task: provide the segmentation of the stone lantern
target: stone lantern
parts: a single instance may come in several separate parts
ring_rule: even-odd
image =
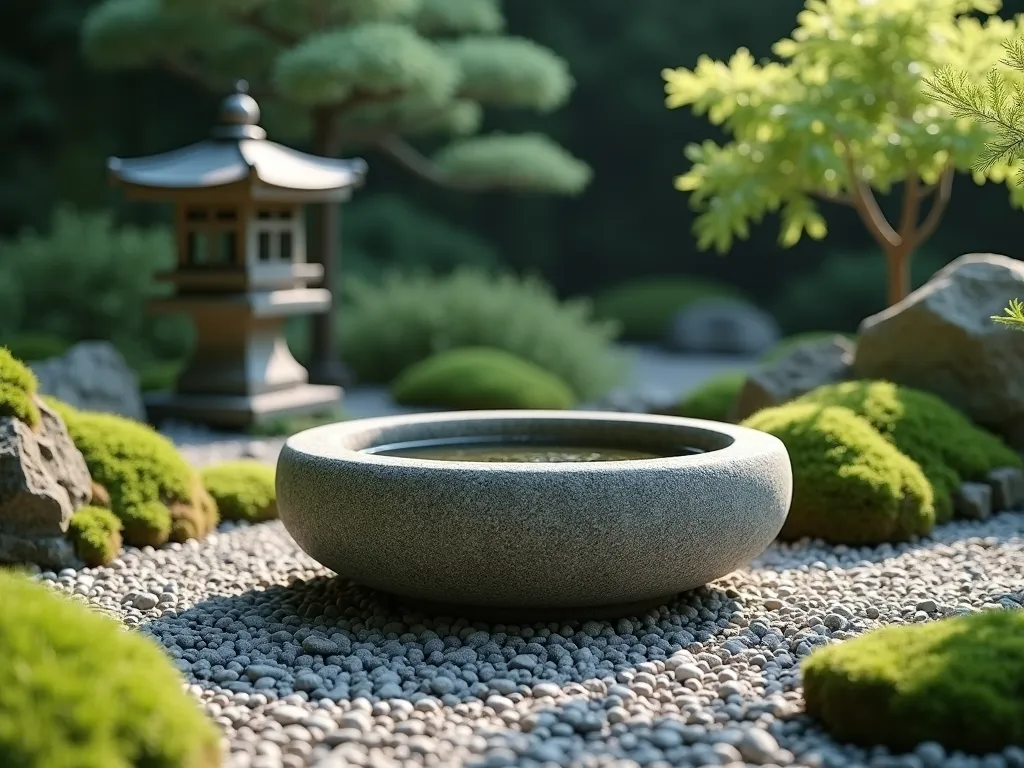
[[[133,199],[174,203],[177,267],[158,276],[176,287],[172,295],[151,302],[150,311],[182,313],[191,316],[197,333],[194,354],[178,378],[174,390],[146,399],[150,420],[177,419],[235,430],[283,416],[329,410],[339,404],[343,393],[339,387],[310,385],[306,370],[292,356],[282,330],[289,317],[330,311],[332,293],[325,287],[312,287],[322,280],[323,266],[307,262],[303,204],[346,200],[364,180],[367,168],[363,159],[339,160],[306,154],[268,140],[259,124],[260,110],[243,80],[221,106],[220,120],[209,139],[162,154],[132,159],[110,158],[107,165],[114,181]]]

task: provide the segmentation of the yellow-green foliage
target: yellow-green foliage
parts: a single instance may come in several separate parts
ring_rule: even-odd
[[[182,689],[181,679],[162,651],[150,640],[121,628],[117,623],[18,575],[0,573],[0,726],[0,764],[6,768],[216,768],[220,763],[219,734]]]
[[[1024,611],[997,611],[952,618],[926,624],[883,628],[855,639],[818,649],[801,665],[807,713],[821,720],[835,738],[865,746],[885,745],[896,751],[909,751],[922,741],[936,741],[948,749],[982,754],[997,753],[1009,746],[1024,743]]]
[[[40,423],[41,416],[34,398],[38,388],[38,383],[35,376],[30,369],[14,357],[6,347],[0,347],[0,416],[11,417],[18,419],[32,427],[36,427]]]
[[[122,548],[122,539],[121,532],[123,528],[121,520],[108,509],[92,506],[86,506],[76,511],[71,518],[67,535],[73,544],[77,555],[87,566],[94,567],[106,565],[114,560]]]
[[[663,276],[634,280],[608,289],[594,296],[595,314],[599,317],[616,321],[621,325],[623,338],[638,341],[659,341],[664,338],[674,315],[694,302],[710,298],[743,298],[739,291],[727,285],[699,279]]]
[[[58,401],[49,400],[65,421],[75,446],[82,452],[93,480],[105,489],[110,497],[111,510],[124,522],[124,537],[127,544],[159,546],[169,540],[182,541],[190,537],[203,538],[216,524],[216,508],[203,489],[197,474],[170,441],[145,424],[112,414],[80,411]]]
[[[277,518],[275,471],[273,466],[254,460],[237,460],[206,467],[200,472],[205,489],[215,501],[222,519],[256,522]]]
[[[684,397],[672,411],[674,415],[725,422],[730,421],[730,415],[737,398],[747,378],[747,374],[743,372],[726,372],[703,383]]]
[[[397,403],[413,406],[446,407],[460,409],[520,408],[555,409],[571,408],[576,403],[571,389],[554,375],[525,360],[499,349],[467,347],[441,353],[414,365],[401,374],[392,386],[392,395]]]
[[[931,487],[919,466],[888,442],[865,420],[846,408],[805,403],[793,403],[762,410],[744,421],[743,425],[775,435],[785,444],[792,462],[794,486],[792,506],[779,538],[790,540],[813,536],[837,544],[860,545],[898,541],[930,533],[935,520]]]
[[[995,436],[973,425],[968,418],[935,395],[883,381],[857,381],[824,386],[801,397],[796,402],[846,407],[863,417],[887,440],[921,467],[932,486],[935,500],[937,523],[947,522],[952,516],[952,494],[963,480],[983,480],[988,472],[996,467],[1022,467],[1021,457],[1009,448]]]

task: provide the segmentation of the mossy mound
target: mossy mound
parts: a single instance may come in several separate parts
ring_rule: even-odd
[[[126,543],[135,546],[160,546],[169,540],[181,542],[191,538],[202,538],[217,525],[216,505],[203,488],[199,476],[170,441],[148,426],[120,416],[78,410],[58,401],[47,400],[65,421],[72,440],[84,457],[93,481],[104,489],[109,497],[111,510],[124,524],[123,536]]]
[[[995,611],[948,619],[921,625],[886,627],[846,642],[818,649],[801,665],[807,713],[821,721],[835,738],[867,746],[884,745],[898,751],[909,751],[923,741],[936,741],[948,749],[976,753],[996,753],[1012,745],[1024,745],[1024,611]]]
[[[953,515],[952,496],[962,481],[983,481],[990,470],[1000,467],[1022,467],[1022,458],[995,436],[973,425],[967,417],[933,394],[883,381],[855,381],[823,386],[799,398],[794,402],[845,407],[863,417],[887,440],[903,453],[919,464],[932,486],[935,500],[937,523],[947,522]]]
[[[736,400],[748,376],[745,372],[727,372],[711,378],[682,398],[672,411],[672,415],[725,422],[729,421]]]
[[[19,575],[0,573],[0,736],[0,765],[15,768],[213,768],[221,763],[219,734],[183,690],[181,678],[156,644]]]
[[[569,386],[552,374],[527,361],[502,350],[480,347],[465,347],[443,352],[413,365],[400,375],[391,388],[393,399],[402,405],[467,409],[567,409],[575,405],[575,398]]]
[[[227,520],[257,522],[277,518],[275,471],[273,466],[254,460],[240,460],[222,463],[204,468],[200,474],[207,493],[214,499],[222,519]]]
[[[67,535],[74,546],[77,555],[87,566],[94,567],[106,565],[114,560],[122,548],[122,535],[123,525],[120,519],[108,509],[92,506],[86,506],[76,511],[71,518]]]
[[[34,428],[40,424],[41,416],[35,398],[38,387],[38,381],[30,369],[12,355],[6,347],[0,347],[0,417],[13,417]]]
[[[789,540],[812,537],[838,544],[863,545],[900,541],[930,533],[935,521],[932,490],[919,466],[882,437],[868,421],[846,408],[805,403],[791,403],[782,406],[764,409],[745,420],[742,425],[776,435],[785,445],[791,457],[794,485],[792,506],[779,538]]]

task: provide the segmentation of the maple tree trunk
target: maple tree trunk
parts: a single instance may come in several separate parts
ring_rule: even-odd
[[[904,246],[888,247],[885,254],[887,269],[888,305],[891,306],[903,300],[911,291],[911,277],[910,268],[913,251]]]
[[[312,315],[310,319],[310,335],[308,369],[311,383],[344,386],[351,382],[351,374],[341,361],[338,345],[335,320],[337,308],[333,306],[326,312]],[[311,245],[308,255],[309,261],[323,265],[323,286],[333,293],[336,280],[336,271],[340,245],[340,205],[333,202],[314,206]],[[331,113],[322,112],[315,114],[312,144],[313,153],[333,158],[337,153],[338,149]]]

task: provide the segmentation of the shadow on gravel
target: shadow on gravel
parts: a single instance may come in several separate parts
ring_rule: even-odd
[[[698,656],[705,651],[701,644],[722,634],[731,614],[742,610],[741,602],[718,589],[704,587],[678,596],[672,605],[650,610],[644,615],[598,620],[574,619],[527,624],[505,624],[428,613],[401,605],[399,600],[337,578],[321,578],[236,595],[213,597],[175,615],[160,617],[139,628],[162,644],[189,678],[202,687],[271,694],[271,698],[302,690],[311,699],[405,699],[413,702],[431,695],[452,706],[467,699],[529,692],[541,682],[559,686],[610,677],[686,648]]]

